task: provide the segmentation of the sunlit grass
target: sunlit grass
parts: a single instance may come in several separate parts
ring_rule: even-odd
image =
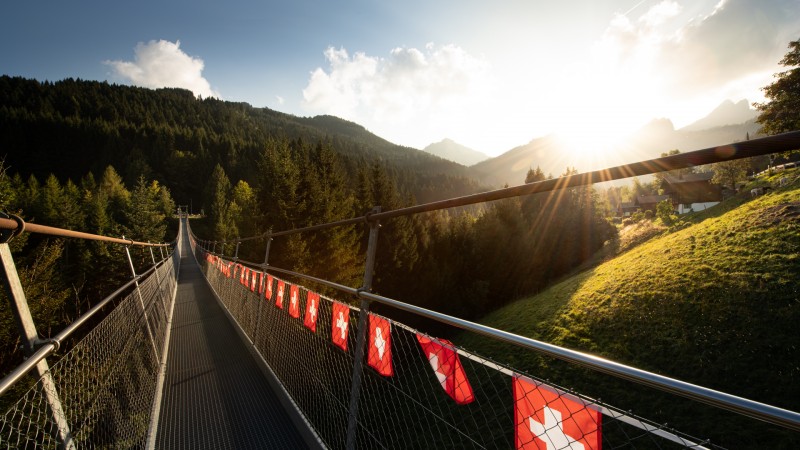
[[[483,318],[482,324],[574,349],[590,352],[627,364],[790,409],[800,410],[800,334],[796,333],[800,315],[800,180],[797,173],[785,173],[757,180],[752,185],[778,185],[778,178],[787,177],[792,184],[751,200],[749,191],[712,209],[684,218],[684,223],[593,268],[569,278],[534,297],[521,299]],[[460,344],[524,370],[547,372],[551,363],[533,354],[478,337],[464,335]],[[581,379],[568,375],[569,368],[547,374],[561,374],[579,384]]]

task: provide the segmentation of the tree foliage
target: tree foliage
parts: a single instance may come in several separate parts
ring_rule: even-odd
[[[750,163],[749,159],[740,159],[711,164],[711,168],[714,174],[711,180],[712,183],[718,184],[729,188],[735,190],[738,182],[746,180],[747,176],[747,172],[750,167]]]
[[[128,190],[115,170],[109,165],[98,184],[90,173],[81,178],[80,187],[70,180],[62,182],[54,175],[48,176],[42,185],[33,174],[24,183],[19,175],[9,177],[4,166],[0,162],[0,210],[18,214],[26,221],[92,233],[116,236],[122,235],[140,241],[162,242],[166,239],[167,219],[173,213],[174,204],[168,190],[157,182],[140,178],[132,192]],[[98,301],[130,278],[130,269],[122,247],[113,244],[47,237],[42,235],[24,233],[11,240],[10,245],[27,300],[39,332],[44,336],[52,336]],[[0,370],[4,372],[20,362],[19,340],[4,291],[0,297]],[[150,254],[132,250],[138,271],[151,264]]]
[[[775,81],[762,89],[767,101],[755,105],[760,112],[757,120],[762,126],[761,132],[770,135],[791,131],[800,130],[800,39],[788,43],[789,51],[779,63],[788,69],[774,75]]]

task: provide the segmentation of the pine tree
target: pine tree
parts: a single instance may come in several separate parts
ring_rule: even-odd
[[[769,135],[792,131],[800,129],[800,39],[789,43],[789,51],[779,63],[788,70],[775,74],[775,81],[762,89],[767,100],[765,103],[755,103],[756,108],[761,112],[756,121],[762,125],[762,132]]]
[[[314,201],[309,204],[311,223],[328,223],[350,218],[354,216],[355,197],[349,189],[344,169],[329,143],[320,143],[315,150],[314,166],[305,172],[309,175],[308,185]],[[325,278],[349,285],[357,285],[363,274],[364,261],[359,252],[359,234],[354,224],[327,229],[313,234],[309,243],[309,250],[313,257],[314,272]]]

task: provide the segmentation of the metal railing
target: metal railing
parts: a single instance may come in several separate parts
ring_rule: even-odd
[[[453,417],[441,425],[458,436],[458,447],[510,447],[509,433],[519,429],[519,417],[511,418],[511,425],[496,434],[485,429],[476,435],[455,424],[463,422],[457,413],[444,413],[440,406],[427,405],[415,395],[422,381],[407,389],[400,387],[399,377],[375,377],[375,371],[363,367],[366,351],[370,302],[377,302],[430,319],[617,377],[800,432],[800,414],[642,370],[602,358],[506,332],[370,293],[378,222],[396,217],[603,182],[664,171],[775,153],[800,148],[800,132],[793,132],[653,160],[385,212],[376,209],[362,217],[227,241],[199,240],[192,234],[192,244],[199,244],[198,259],[205,262],[206,276],[223,303],[296,401],[300,408],[330,447],[340,448],[393,447],[397,439],[420,439],[425,436],[434,443],[438,437],[420,430],[421,422],[436,421],[449,414]],[[324,346],[302,343],[308,339],[319,339],[318,335],[303,337],[303,322],[273,306],[274,296],[256,295],[229,275],[238,269],[262,277],[268,273],[279,273],[328,287],[360,299],[360,308],[350,307],[351,325],[349,335],[355,346],[344,355],[334,355]],[[270,240],[275,237],[318,230],[366,222],[370,227],[370,242],[363,286],[357,289],[268,264]],[[697,441],[619,411],[608,405],[574,394],[582,405],[601,411],[604,417],[684,446],[698,447]],[[405,415],[390,415],[401,430],[414,430],[412,435],[387,432],[387,420],[382,419],[379,428],[370,428],[377,405],[396,408],[399,401],[406,408]],[[266,239],[267,246],[264,263],[240,261],[237,253],[241,242]],[[463,358],[513,378],[533,380],[532,386],[542,382],[456,347]],[[413,342],[413,338],[397,338],[405,331],[417,332],[390,320],[392,342]],[[498,415],[486,419],[485,423],[508,420],[508,403],[503,407],[488,407]],[[216,251],[217,245],[236,243],[236,253],[230,261]],[[301,287],[300,304],[308,308],[308,290]],[[330,425],[334,417],[347,417],[347,424]],[[286,290],[287,282],[274,277],[275,290],[281,282]],[[322,298],[331,311],[334,300]],[[322,321],[326,316],[325,308],[318,308]],[[329,323],[323,333],[333,331],[334,323]],[[404,363],[413,360],[414,356],[403,356]],[[323,413],[315,412],[319,407],[330,408]],[[497,440],[479,437],[498,435]],[[454,441],[437,444],[450,447]],[[308,383],[320,389],[308,389]],[[321,372],[314,367],[328,367]],[[364,395],[374,397],[366,402]],[[485,375],[490,380],[494,373]]]
[[[0,395],[4,395],[14,386],[27,380],[31,382],[30,387],[0,418],[0,448],[73,448],[87,446],[122,448],[140,447],[155,436],[149,436],[151,412],[158,406],[158,385],[163,376],[165,351],[169,333],[170,319],[177,283],[179,253],[169,248],[172,244],[153,244],[26,223],[16,216],[0,219],[3,241],[0,248],[6,291],[22,340],[27,359],[0,381]],[[31,316],[7,241],[24,231],[58,236],[124,244],[132,272],[132,279],[97,304],[51,339],[41,339]],[[128,249],[131,245],[149,248],[152,266],[142,273],[136,274]],[[68,349],[62,348],[77,331],[114,307],[94,328]],[[62,353],[61,357],[50,367],[48,358]],[[159,249],[158,262],[153,249]],[[33,371],[34,379],[26,378]]]

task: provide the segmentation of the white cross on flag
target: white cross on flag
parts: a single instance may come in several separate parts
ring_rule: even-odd
[[[283,302],[285,290],[285,284],[282,280],[278,280],[277,285],[276,306],[282,309],[283,307]]]
[[[290,290],[290,299],[289,312],[290,316],[295,318],[299,318],[300,314],[299,299],[299,287],[296,285],[291,285]]]
[[[468,404],[474,400],[474,394],[453,344],[449,340],[432,338],[417,332],[416,337],[438,380],[445,392],[458,404]]]
[[[515,443],[517,449],[530,449],[547,450],[560,449],[583,450],[601,450],[601,421],[602,415],[599,410],[577,397],[563,393],[549,386],[515,374],[513,381],[513,387],[515,402]]]
[[[306,303],[306,307],[304,319],[304,325],[308,328],[313,332],[317,331],[316,330],[316,325],[319,312],[319,308],[320,298],[319,294],[314,293],[309,291],[307,295]]]
[[[266,275],[265,286],[265,297],[268,301],[271,300],[273,292],[273,276],[269,275],[264,274]]]
[[[255,271],[251,271],[251,275],[250,286],[251,291],[254,292],[257,284],[258,275]]]
[[[389,320],[380,317],[369,313],[368,354],[368,364],[380,374],[386,376],[393,376],[392,356],[391,347],[391,330]]]
[[[344,351],[347,351],[348,333],[350,314],[350,309],[347,305],[336,302],[333,302],[332,309],[332,323],[331,327],[332,331],[332,342]]]
[[[263,293],[264,289],[264,285],[265,273],[263,272],[259,272],[258,287],[258,294],[259,294]]]
[[[240,284],[245,284],[245,272],[244,267],[237,264],[237,269],[239,272],[239,278]]]

